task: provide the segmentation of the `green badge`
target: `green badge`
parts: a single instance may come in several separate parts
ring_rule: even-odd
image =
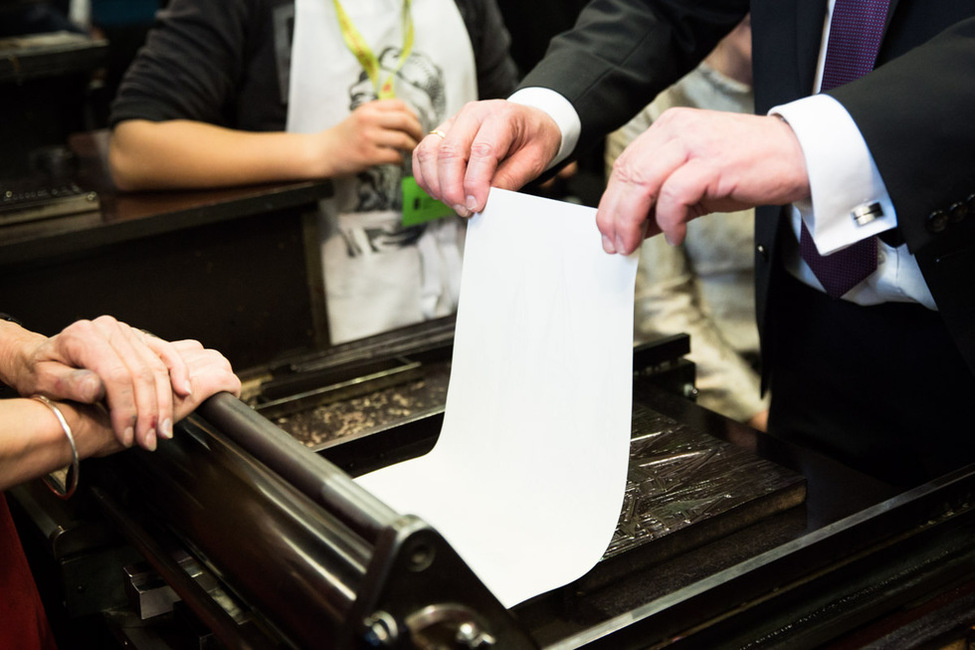
[[[441,202],[432,198],[419,186],[414,178],[411,176],[402,178],[403,207],[402,222],[403,226],[411,226],[454,214],[453,210]]]

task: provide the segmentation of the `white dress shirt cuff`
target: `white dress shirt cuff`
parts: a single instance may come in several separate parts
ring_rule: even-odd
[[[561,132],[562,138],[559,151],[545,169],[548,169],[563,161],[576,148],[581,130],[580,118],[571,103],[559,93],[551,89],[540,87],[529,87],[518,90],[509,97],[508,101],[541,109],[549,115],[557,124]]]
[[[803,152],[810,182],[811,201],[796,205],[821,255],[827,255],[865,238],[896,227],[896,215],[888,193],[867,145],[854,121],[842,105],[829,95],[818,94],[772,108],[768,114],[782,117],[795,132]],[[860,226],[853,218],[853,210],[879,202],[883,215]]]

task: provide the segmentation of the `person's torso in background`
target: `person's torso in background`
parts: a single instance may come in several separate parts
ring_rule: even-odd
[[[463,20],[453,0],[414,0],[411,10],[412,40],[404,29],[402,0],[380,0],[342,4],[350,21],[378,63],[378,76],[372,79],[346,43],[333,2],[298,0],[292,51],[288,125],[288,131],[317,132],[344,120],[356,107],[379,98],[377,85],[391,78],[396,97],[411,106],[426,132],[477,98],[476,69],[473,50]],[[402,225],[402,182],[411,172],[409,152],[405,152],[403,165],[380,165],[353,177],[334,179],[335,196],[322,204],[322,254],[331,340],[335,343],[366,336],[454,312],[459,294],[463,232],[462,222],[454,215],[419,225]]]

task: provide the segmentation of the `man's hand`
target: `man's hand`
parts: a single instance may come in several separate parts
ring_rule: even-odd
[[[597,213],[597,226],[602,234],[604,250],[609,253],[629,254],[638,248],[644,238],[662,232],[672,245],[683,241],[688,220],[716,211],[733,211],[769,204],[785,204],[809,198],[810,192],[807,173],[800,145],[791,128],[779,118],[674,107],[667,111],[645,132],[631,143],[617,159]]]
[[[557,153],[561,142],[561,134],[555,122],[541,110],[502,100],[471,102],[437,129],[443,136],[433,133],[424,137],[413,153],[413,169],[416,180],[431,196],[449,205],[460,215],[465,217],[484,208],[491,186],[515,191],[542,173]]]

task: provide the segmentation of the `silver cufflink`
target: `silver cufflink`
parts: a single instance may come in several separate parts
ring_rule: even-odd
[[[884,215],[883,210],[879,202],[872,202],[874,203],[865,204],[858,206],[851,211],[851,216],[858,226],[863,226]]]

